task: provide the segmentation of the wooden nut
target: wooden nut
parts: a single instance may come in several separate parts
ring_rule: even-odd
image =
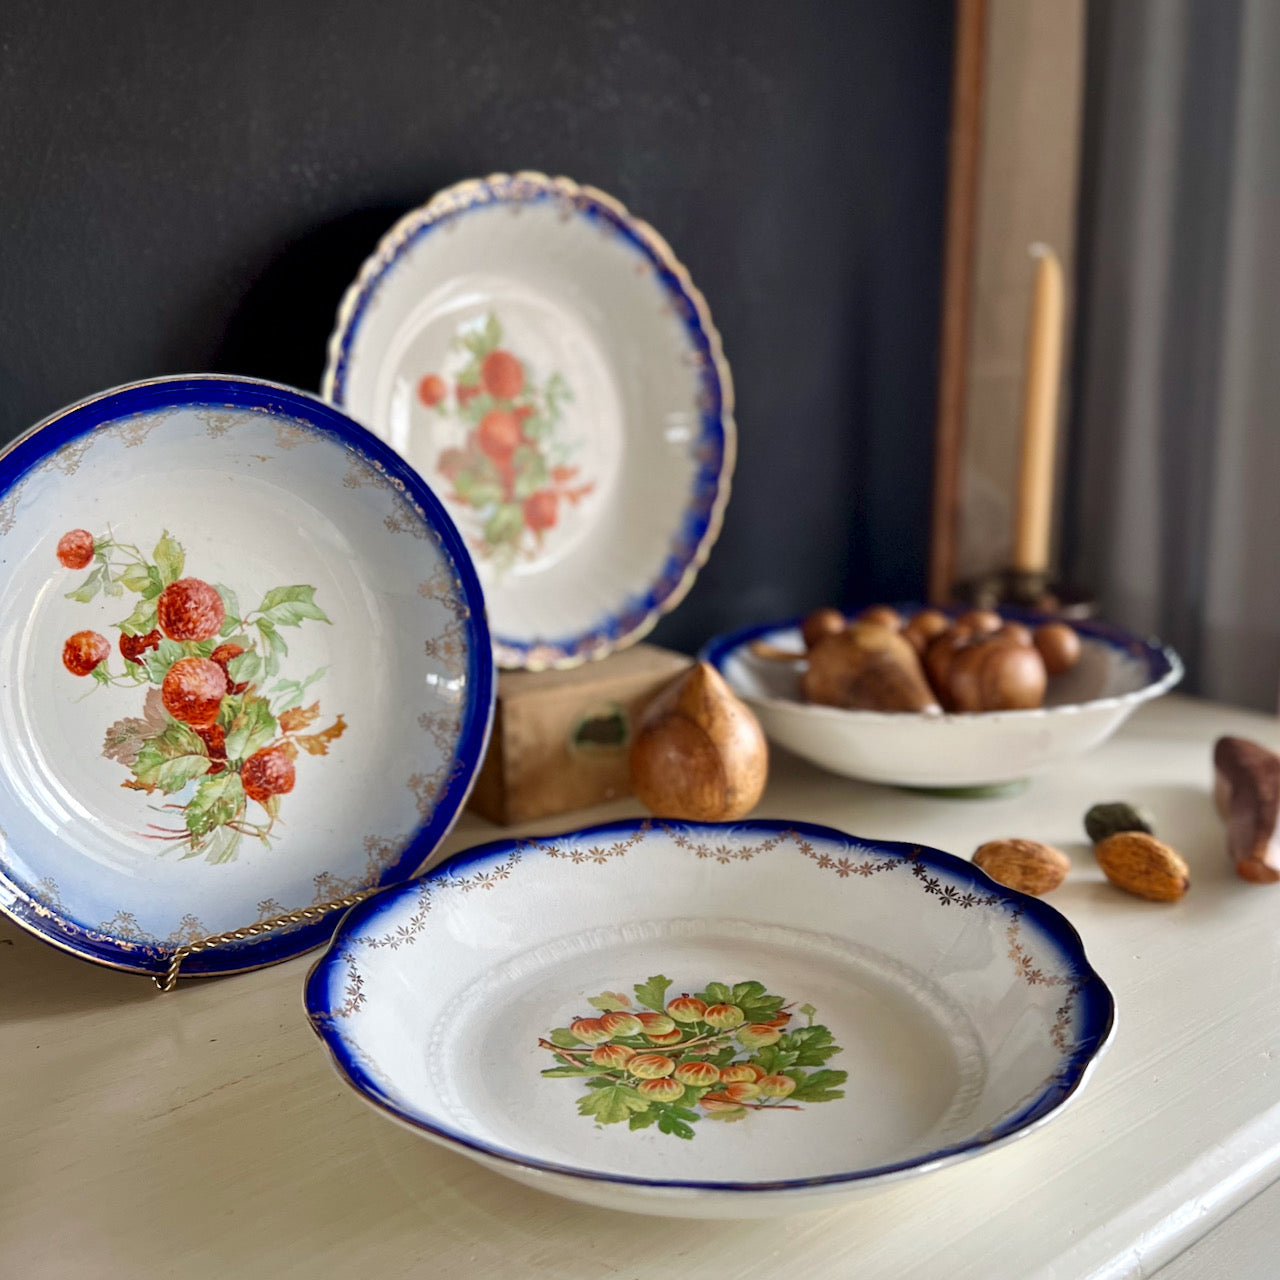
[[[915,712],[939,710],[914,649],[898,632],[878,624],[857,622],[838,635],[824,638],[809,655],[808,666],[801,678],[801,694],[809,702],[844,708],[889,712]]]
[[[903,619],[898,611],[887,605],[871,605],[857,615],[856,621],[870,623],[887,627],[895,631],[903,629]]]
[[[1075,666],[1081,656],[1081,642],[1076,631],[1065,623],[1056,622],[1042,625],[1034,632],[1034,642],[1042,657],[1049,675],[1062,674]]]
[[[838,634],[845,630],[847,621],[843,613],[833,608],[826,607],[815,610],[806,616],[801,625],[801,633],[807,651],[812,648],[827,635]]]
[[[902,635],[913,645],[919,655],[923,655],[929,644],[933,639],[949,630],[951,623],[946,614],[937,609],[925,609],[912,616],[903,629]]]
[[[956,626],[968,628],[973,634],[992,634],[1000,630],[1005,621],[997,611],[988,609],[974,609],[959,616],[956,621]]]
[[[1189,869],[1179,854],[1153,836],[1142,832],[1119,832],[1108,837],[1095,846],[1095,857],[1108,879],[1119,888],[1147,900],[1168,902],[1180,899],[1190,887]]]
[[[988,842],[979,847],[971,860],[993,879],[1008,887],[1033,896],[1040,896],[1057,888],[1067,876],[1071,863],[1066,854],[1053,847],[1025,839],[1012,838]]]
[[[1047,681],[1044,663],[1036,649],[993,637],[972,643],[958,652],[951,663],[949,677],[950,700],[955,710],[962,712],[986,712],[1031,709],[1042,705]]]
[[[733,692],[712,666],[700,662],[656,696],[642,714],[630,751],[631,782],[637,799],[658,816],[697,821],[730,821],[742,817],[758,802],[767,780],[768,754],[765,736],[753,712]]]

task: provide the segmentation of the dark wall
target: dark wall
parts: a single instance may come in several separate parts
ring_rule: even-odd
[[[690,648],[716,630],[828,602],[917,595],[923,590],[934,403],[951,30],[950,0],[841,3],[738,0],[408,0],[195,4],[114,2],[11,4],[0,21],[0,440],[67,402],[108,385],[158,373],[212,370],[260,375],[316,389],[337,301],[362,259],[396,216],[460,177],[524,167],[565,174],[611,191],[666,236],[708,298],[738,384],[740,458],[724,533],[692,594],[657,637]]]

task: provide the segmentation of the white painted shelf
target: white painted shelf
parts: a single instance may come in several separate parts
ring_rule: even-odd
[[[1229,731],[1280,747],[1280,721],[1173,697],[1143,710],[1114,742],[1012,797],[982,801],[947,800],[848,782],[781,755],[758,815],[828,823],[865,836],[916,840],[966,855],[984,840],[1013,834],[1058,844],[1074,857],[1073,876],[1048,899],[1072,920],[1118,1002],[1118,1036],[1084,1093],[1058,1120],[1013,1146],[833,1212],[768,1222],[716,1223],[646,1219],[575,1206],[520,1187],[392,1125],[362,1105],[336,1078],[301,1014],[300,989],[308,958],[230,979],[191,983],[164,997],[145,980],[92,967],[46,947],[5,922],[0,931],[0,1273],[36,1278],[344,1276],[599,1280],[717,1280],[752,1277],[1035,1280],[1152,1275],[1280,1175],[1280,888],[1251,887],[1234,876],[1210,797],[1212,739]],[[1091,802],[1115,797],[1146,803],[1192,867],[1193,890],[1177,905],[1146,904],[1106,886],[1083,840],[1080,817]],[[450,852],[495,835],[497,829],[468,816],[445,846]],[[1194,1249],[1169,1269],[1170,1280],[1196,1274]],[[636,811],[616,804],[559,827]]]

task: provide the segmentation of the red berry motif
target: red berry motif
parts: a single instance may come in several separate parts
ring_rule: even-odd
[[[71,568],[95,567],[65,598],[111,611],[125,668],[118,676],[109,671],[110,642],[96,630],[79,631],[64,643],[62,659],[69,673],[94,676],[93,689],[118,700],[122,691],[143,690],[141,707],[106,727],[101,754],[130,771],[122,786],[148,795],[145,839],[184,847],[183,858],[202,855],[216,865],[236,859],[241,839],[254,838],[271,850],[273,832],[283,820],[279,798],[295,788],[295,760],[326,755],[348,727],[343,716],[319,726],[320,704],[308,691],[325,675],[325,666],[308,673],[282,670],[290,651],[281,630],[330,622],[309,584],[277,585],[261,591],[259,604],[243,611],[234,603],[232,625],[227,625],[227,600],[241,598],[198,577],[180,577],[187,562],[186,550],[165,530],[150,552],[132,542],[72,529],[58,542],[58,561]],[[625,1062],[636,1048],[611,1045],[610,1062]],[[235,639],[218,640],[235,626]],[[263,806],[265,816],[251,808],[251,801]],[[246,679],[232,680],[232,667]]]
[[[418,396],[421,402],[428,408],[435,407],[445,399],[447,392],[446,384],[442,378],[435,374],[429,374],[422,378],[418,385]]]
[[[161,638],[161,633],[158,628],[141,636],[122,633],[118,644],[122,655],[129,662],[140,663],[148,651],[158,648]]]
[[[74,634],[64,643],[62,661],[67,670],[76,676],[82,677],[88,675],[109,657],[111,649],[109,643],[105,637],[94,631],[82,631]]]
[[[168,638],[178,641],[202,641],[215,637],[225,621],[225,607],[217,591],[209,584],[197,578],[182,578],[168,585],[157,598],[157,614],[160,627]]]
[[[275,747],[257,752],[246,760],[241,770],[241,779],[245,793],[249,798],[264,804],[274,795],[286,794],[292,790],[295,784],[295,767],[287,752],[281,747]]]
[[[495,462],[510,460],[521,439],[520,423],[512,413],[502,410],[492,410],[481,419],[477,434],[477,442],[480,450]]]
[[[175,662],[164,677],[161,688],[164,707],[173,717],[194,727],[212,724],[216,720],[223,698],[227,692],[226,674],[221,667],[209,659],[188,656]]]
[[[56,552],[59,562],[68,569],[79,570],[88,566],[93,558],[95,542],[92,533],[82,529],[76,529],[65,533],[58,542]]]
[[[242,694],[248,687],[248,682],[233,682],[229,668],[229,664],[233,659],[242,655],[245,651],[244,646],[229,642],[221,644],[214,649],[211,655],[211,660],[222,668],[227,679],[229,692],[233,694]]]
[[[720,1069],[720,1078],[722,1082],[727,1083],[745,1082],[754,1083],[766,1073],[757,1064],[745,1062],[726,1066]]]
[[[574,400],[573,390],[558,371],[548,370],[543,379],[504,342],[500,317],[490,312],[480,324],[469,318],[456,334],[447,359],[450,374],[457,378],[453,407],[433,380],[442,375],[427,372],[419,381],[419,400],[448,420],[447,429],[432,423],[431,434],[438,432],[437,472],[453,487],[447,496],[451,507],[471,508],[470,544],[480,556],[493,559],[500,571],[545,553],[548,532],[565,527],[567,513],[596,489],[596,483],[572,457],[585,441],[563,438],[566,409]]]
[[[558,496],[554,490],[545,489],[534,493],[523,502],[524,523],[538,534],[555,526],[557,517]]]
[[[520,394],[524,386],[524,372],[520,361],[508,351],[499,349],[491,352],[485,357],[481,367],[481,378],[484,388],[488,394],[496,399],[511,399]]]

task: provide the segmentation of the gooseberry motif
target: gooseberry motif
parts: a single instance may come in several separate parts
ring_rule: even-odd
[[[677,1022],[688,1023],[702,1020],[707,1011],[707,1005],[702,1001],[686,994],[669,1002],[666,1007],[667,1014]]]
[[[761,1094],[767,1097],[780,1098],[788,1096],[796,1089],[796,1082],[791,1077],[781,1074],[773,1074],[764,1076],[756,1082]]]
[[[634,1075],[641,1078],[657,1078],[667,1076],[672,1074],[676,1065],[673,1059],[665,1055],[657,1054],[640,1054],[630,1060],[626,1068]]]
[[[558,1079],[578,1077],[578,1112],[599,1126],[628,1123],[623,1127],[688,1140],[706,1129],[695,1122],[701,1119],[753,1122],[754,1113],[773,1110],[792,1112],[842,1098],[847,1073],[827,1064],[840,1051],[828,1028],[814,1022],[815,1007],[800,1003],[797,1014],[806,1020],[786,1039],[781,1029],[791,1020],[784,997],[772,995],[757,981],[711,982],[697,996],[686,992],[665,1002],[671,981],[660,974],[635,985],[636,1000],[612,990],[591,998],[591,1004],[606,1011],[598,1017],[574,1019],[569,1031],[579,1047],[572,1045],[563,1028],[538,1041],[555,1059],[542,1075]],[[638,1049],[642,1036],[656,1047]]]
[[[670,1077],[643,1079],[637,1086],[638,1091],[641,1095],[658,1101],[667,1102],[676,1101],[685,1094],[685,1085]]]
[[[618,1044],[604,1043],[596,1046],[592,1051],[590,1056],[593,1063],[599,1066],[621,1068],[626,1066],[630,1059],[636,1056],[637,1051],[631,1047]]]
[[[710,1087],[718,1084],[720,1080],[720,1070],[712,1064],[704,1061],[690,1061],[682,1063],[675,1068],[674,1077],[683,1084],[695,1087]]]
[[[633,1014],[624,1012],[612,1011],[603,1014],[600,1019],[601,1023],[611,1036],[632,1036],[640,1033],[642,1029],[642,1022]]]
[[[707,1008],[702,1020],[714,1027],[722,1029],[730,1029],[738,1026],[745,1021],[742,1009],[732,1004],[715,1004]]]
[[[579,1018],[570,1024],[570,1032],[582,1042],[592,1044],[601,1044],[612,1039],[611,1034],[604,1026],[600,1018]]]
[[[781,1037],[782,1033],[780,1029],[766,1024],[751,1024],[739,1028],[736,1032],[736,1038],[745,1046],[749,1048],[759,1048],[775,1044]]]

